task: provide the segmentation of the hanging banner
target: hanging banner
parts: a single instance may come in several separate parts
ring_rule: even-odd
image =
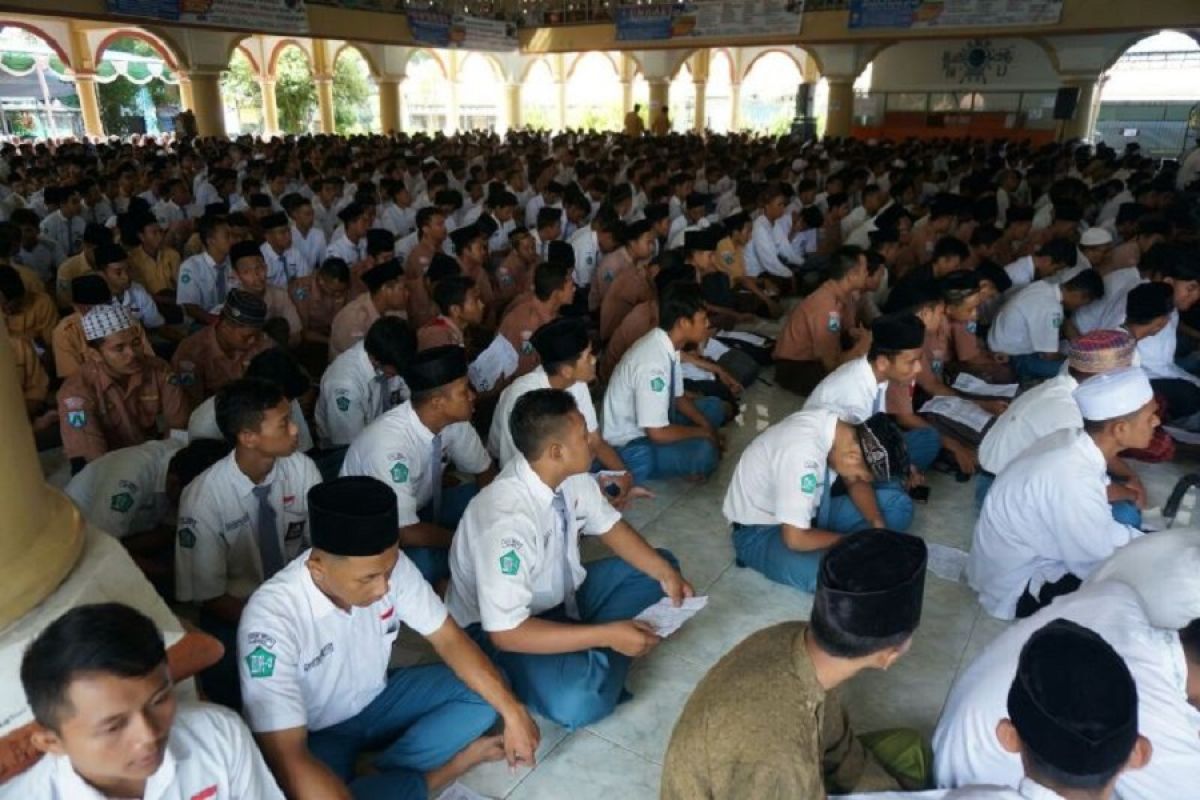
[[[435,47],[493,51],[513,51],[520,47],[515,23],[463,15],[451,15],[439,12],[410,10],[407,14],[410,31],[415,41]]]
[[[988,27],[1056,24],[1060,19],[1064,0],[850,0],[849,29],[881,28],[917,28]]]
[[[733,38],[745,36],[784,35],[799,34],[804,6],[803,0],[696,0],[691,2],[662,5],[623,5],[616,9],[616,38],[620,41],[656,41],[668,39],[712,37]]]
[[[108,10],[113,14],[232,29],[247,29],[270,33],[305,34],[309,29],[304,0],[106,0]]]

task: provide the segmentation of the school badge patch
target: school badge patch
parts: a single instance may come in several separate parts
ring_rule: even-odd
[[[514,550],[509,550],[500,557],[499,562],[500,570],[502,574],[510,576],[516,575],[520,567],[520,559]]]
[[[811,495],[815,493],[817,482],[816,474],[808,473],[801,478],[800,487],[803,493]]]
[[[252,678],[262,678],[273,676],[276,658],[274,654],[260,646],[249,653],[245,658],[249,673]]]
[[[390,470],[391,477],[394,483],[403,483],[407,482],[409,475],[409,469],[403,462],[397,461],[392,466]]]
[[[111,510],[121,513],[127,513],[132,507],[134,503],[131,493],[123,492],[112,496],[110,500],[110,506]]]

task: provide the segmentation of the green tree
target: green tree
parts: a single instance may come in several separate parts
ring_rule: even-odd
[[[229,63],[229,68],[221,73],[220,86],[223,103],[237,109],[239,122],[242,118],[241,109],[261,110],[262,106],[261,88],[250,61],[239,51],[235,50],[234,54]],[[254,132],[246,131],[246,127],[242,126],[243,132]]]
[[[179,87],[154,78],[144,85],[135,84],[122,76],[108,83],[97,83],[97,91],[101,117],[105,131],[111,134],[125,135],[141,129],[132,123],[134,119],[142,117],[142,110],[147,103],[154,108],[179,104]],[[143,40],[131,38],[121,38],[108,45],[105,52],[124,53],[160,59],[158,52]],[[102,74],[106,71],[103,66],[106,59],[102,59],[102,65],[98,71]]]
[[[276,97],[280,126],[283,131],[289,133],[302,133],[307,131],[317,105],[316,89],[306,55],[297,47],[289,46],[281,52],[276,64]]]
[[[364,133],[370,129],[373,116],[368,101],[370,94],[365,61],[357,51],[346,49],[339,54],[334,66],[333,86],[335,129],[338,134]]]

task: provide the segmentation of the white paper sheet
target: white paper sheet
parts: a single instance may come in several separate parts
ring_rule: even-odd
[[[1019,384],[991,384],[965,372],[960,372],[952,385],[954,389],[968,394],[992,397],[1014,398],[1019,388]]]
[[[960,549],[932,542],[928,542],[927,546],[928,554],[928,570],[944,580],[958,583],[963,581],[968,561],[968,553]]]
[[[707,595],[689,598],[685,598],[679,607],[673,606],[670,598],[665,598],[643,610],[635,619],[646,622],[653,626],[660,637],[666,638],[675,632],[694,615],[706,606],[708,599]]]
[[[489,800],[489,798],[458,782],[455,782],[448,787],[438,796],[438,800]]]
[[[518,366],[519,357],[516,351],[504,336],[496,336],[488,347],[468,367],[469,381],[477,392],[485,392],[497,385],[502,379],[515,373]]]
[[[1173,426],[1164,425],[1163,430],[1173,439],[1178,442],[1193,445],[1200,445],[1200,433],[1189,431],[1185,429]]]
[[[766,344],[767,339],[759,335],[753,333],[742,331],[721,331],[716,334],[718,337],[743,341],[754,346],[761,347]]]
[[[715,362],[729,352],[731,348],[719,341],[714,335],[708,339],[701,351],[701,355]]]
[[[992,419],[993,415],[985,411],[973,402],[964,398],[945,396],[938,396],[932,398],[921,407],[920,413],[935,413],[966,426],[978,432],[982,432],[984,428]]]

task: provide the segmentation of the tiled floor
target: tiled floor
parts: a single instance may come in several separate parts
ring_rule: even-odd
[[[716,475],[702,486],[676,482],[655,484],[656,499],[636,505],[626,516],[652,544],[670,549],[680,560],[686,576],[711,599],[705,610],[633,667],[628,686],[634,697],[601,722],[570,734],[542,720],[543,740],[537,768],[510,774],[505,765],[488,765],[475,770],[462,781],[488,797],[522,800],[649,800],[657,797],[661,762],[676,718],[694,686],[712,664],[750,632],[777,622],[808,617],[811,596],[771,583],[754,572],[734,566],[728,527],[720,512],[724,490],[740,452],[758,431],[798,408],[799,402],[783,390],[760,383],[749,391],[745,415],[729,431],[729,448]],[[923,620],[910,653],[887,673],[863,674],[844,694],[858,730],[908,725],[930,735],[956,674],[1006,626],[982,612],[970,588],[928,575]],[[969,548],[975,516],[972,483],[960,484],[943,474],[930,474],[931,500],[917,511],[913,532],[931,541],[962,549]],[[1179,465],[1139,465],[1153,505],[1163,502],[1183,467]],[[601,556],[602,545],[586,555]]]

